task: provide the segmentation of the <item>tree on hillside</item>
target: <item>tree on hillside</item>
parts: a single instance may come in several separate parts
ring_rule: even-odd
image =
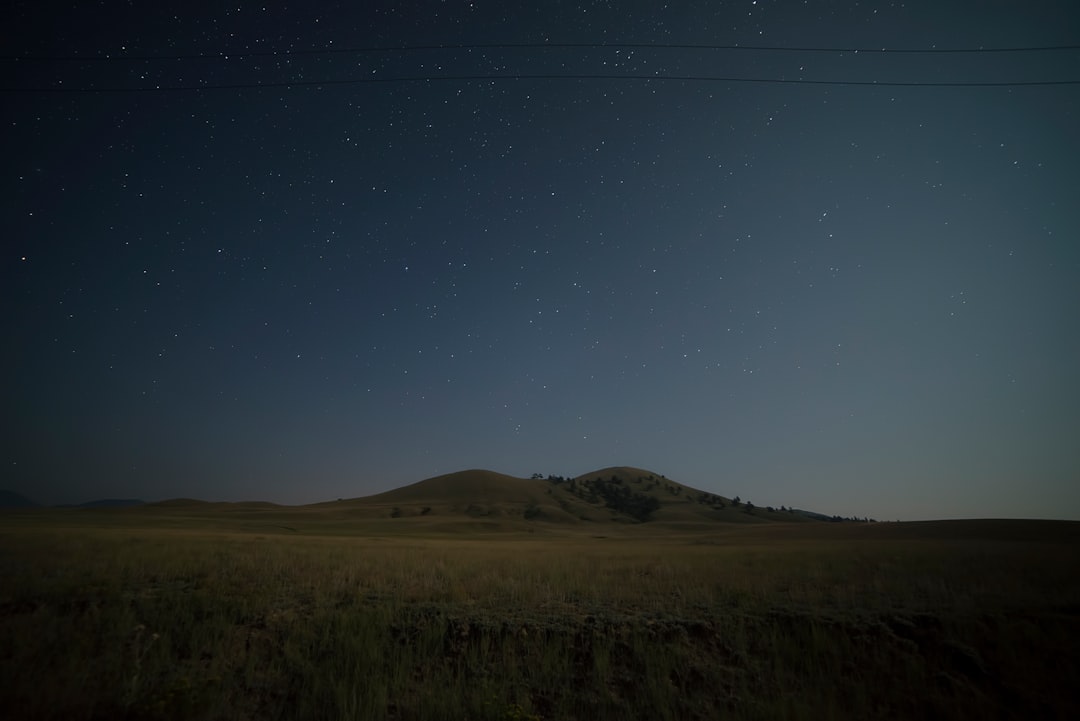
[[[599,478],[583,483],[584,488],[576,488],[572,485],[567,489],[589,502],[596,503],[603,501],[604,505],[618,512],[628,515],[637,520],[643,522],[649,520],[653,512],[657,510],[661,504],[657,498],[640,493],[634,492],[616,476],[612,476],[610,480]]]

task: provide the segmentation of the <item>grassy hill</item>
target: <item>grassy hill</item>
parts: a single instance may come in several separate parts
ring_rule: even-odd
[[[317,504],[305,508],[339,520],[388,519],[443,524],[465,519],[492,524],[504,529],[547,524],[575,525],[636,524],[706,528],[717,523],[807,522],[812,519],[802,513],[756,507],[682,484],[647,469],[620,466],[606,468],[570,478],[558,476],[519,478],[483,469],[473,469],[434,477],[376,495]]]
[[[596,506],[557,488],[554,484],[544,480],[519,478],[484,469],[474,469],[434,477],[376,495],[314,505],[306,507],[330,517],[361,519],[389,518],[401,521],[413,520],[440,524],[455,520],[484,521],[504,528],[526,522],[568,524],[580,523],[587,520],[608,520],[600,515]]]
[[[573,479],[577,488],[584,488],[585,497],[599,496],[607,505],[607,496],[613,495],[611,489],[626,488],[633,494],[655,499],[655,510],[643,518],[633,518],[638,521],[687,524],[721,522],[731,523],[804,522],[811,519],[803,513],[757,506],[694,488],[647,470],[629,467],[611,467],[588,473]]]
[[[110,523],[131,526],[150,524],[161,528],[239,530],[252,532],[351,533],[403,534],[497,532],[556,534],[575,533],[614,535],[652,531],[707,531],[730,526],[818,523],[827,516],[812,517],[804,512],[763,508],[688,486],[646,469],[615,466],[569,478],[558,476],[520,478],[485,469],[473,469],[437,476],[374,495],[299,506],[285,506],[264,502],[209,502],[185,497],[136,506],[58,509],[75,525]]]
[[[463,515],[474,518],[495,517],[515,517],[558,522],[573,522],[585,511],[584,504],[560,503],[564,495],[554,493],[552,485],[540,479],[522,479],[487,470],[475,469],[438,476],[374,496],[354,500],[352,504],[394,513],[395,508],[401,511],[396,516],[417,515]]]

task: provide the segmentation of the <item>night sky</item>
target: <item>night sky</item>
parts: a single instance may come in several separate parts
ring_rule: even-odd
[[[768,504],[887,519],[1001,516],[1080,518],[1080,83],[1080,50],[915,53],[903,51],[1080,45],[1080,7],[1074,2],[854,2],[538,3],[478,2],[357,3],[295,7],[138,3],[8,4],[0,74],[2,174],[3,417],[0,485],[47,504],[120,497],[311,502],[366,495],[442,473],[480,467],[516,475],[575,475],[611,465],[640,466],[705,490]]]

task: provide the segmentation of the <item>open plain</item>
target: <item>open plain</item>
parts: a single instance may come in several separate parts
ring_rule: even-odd
[[[398,497],[363,512],[346,502],[300,507],[179,501],[124,509],[47,509],[4,513],[0,532],[0,701],[8,719],[895,719],[1080,718],[1080,523],[1005,520],[898,523],[618,521],[562,522],[525,517],[510,505],[455,515],[418,497],[415,512]]]

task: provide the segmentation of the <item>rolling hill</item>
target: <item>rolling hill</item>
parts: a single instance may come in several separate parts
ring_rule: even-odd
[[[558,476],[519,478],[488,470],[476,469],[441,475],[375,495],[318,504],[306,507],[355,518],[436,519],[469,518],[493,521],[526,521],[569,524],[594,523],[634,524],[639,523],[684,524],[801,522],[813,520],[802,512],[757,507],[685,485],[648,470],[618,465],[569,478]]]

